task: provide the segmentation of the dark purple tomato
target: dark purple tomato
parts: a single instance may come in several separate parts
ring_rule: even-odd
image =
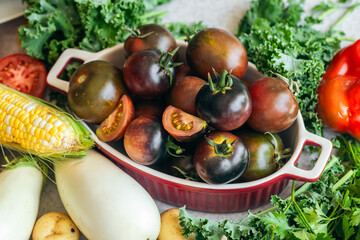
[[[203,79],[207,79],[208,73],[212,74],[214,68],[216,72],[220,72],[226,70],[236,77],[240,78],[244,76],[247,70],[248,60],[246,51],[243,45],[238,38],[231,33],[221,29],[213,28],[208,28],[200,31],[192,37],[187,47],[186,54],[188,63],[191,69]]]
[[[194,155],[194,163],[195,169],[198,174],[205,182],[215,184],[228,183],[237,179],[245,172],[249,162],[249,151],[244,142],[240,138],[229,132],[225,132],[215,131],[206,136],[197,146]]]
[[[226,75],[231,78],[232,83],[231,87],[226,87],[215,91],[211,89],[211,85],[204,85],[199,91],[196,97],[195,106],[199,117],[207,122],[218,130],[227,131],[233,130],[243,125],[249,117],[251,112],[251,98],[247,88],[242,81],[232,75]],[[220,80],[214,79],[218,86]]]
[[[167,157],[167,152],[166,143],[168,135],[163,128],[161,123],[161,119],[155,116],[147,115],[143,115],[133,120],[127,128],[125,132],[124,139],[124,147],[126,152],[132,160],[138,163],[145,165],[150,165],[160,161]]]
[[[124,43],[124,48],[126,57],[130,56],[134,52],[147,49],[154,49],[158,47],[165,52],[171,52],[176,49],[177,45],[176,41],[171,32],[166,28],[160,25],[156,24],[146,24],[138,27],[138,34],[132,35],[127,38]]]
[[[206,81],[197,77],[193,76],[186,76],[176,81],[171,88],[168,100],[169,104],[186,112],[193,115],[197,115],[195,104],[196,95],[203,86],[206,85]]]
[[[195,140],[202,136],[206,130],[207,124],[205,121],[197,117],[187,113],[179,109],[169,105],[165,110],[162,116],[162,122],[164,127],[167,132],[177,140],[186,142]]]
[[[162,66],[161,59],[162,53],[157,49],[153,49],[149,50],[144,50],[138,51],[129,56],[125,62],[123,68],[123,75],[124,81],[129,90],[136,96],[143,99],[153,99],[158,96],[163,94],[169,89],[171,85],[171,81],[175,78],[175,69],[171,67]],[[171,58],[168,63],[168,66],[172,64]]]
[[[99,123],[105,120],[116,108],[121,96],[127,92],[126,89],[125,84],[123,83],[121,71],[113,65],[107,62],[99,60],[83,63],[73,74],[70,80],[68,93],[67,96],[70,108],[78,117],[83,119],[88,122],[95,123]]]
[[[251,181],[260,179],[265,177],[273,173],[277,170],[278,165],[276,159],[276,151],[274,146],[270,139],[266,136],[267,134],[260,133],[254,132],[245,132],[238,135],[245,143],[249,150],[250,154],[250,161],[248,167],[245,172],[240,178],[246,181]]]
[[[268,132],[275,133],[283,131],[290,127],[296,119],[299,108],[297,100],[288,88],[284,81],[277,78],[267,77],[253,82],[249,88],[252,100],[252,112],[247,122],[249,126],[255,130],[263,133]]]

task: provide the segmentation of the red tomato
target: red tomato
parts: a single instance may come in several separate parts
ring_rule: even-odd
[[[13,54],[0,59],[0,83],[10,87],[21,92],[32,95],[36,97],[40,97],[42,96],[46,86],[46,70],[44,64],[40,61],[25,54]]]

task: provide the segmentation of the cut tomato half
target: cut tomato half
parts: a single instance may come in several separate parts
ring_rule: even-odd
[[[169,105],[165,110],[162,117],[162,122],[164,127],[166,131],[176,139],[180,141],[192,141],[203,135],[207,126],[207,122],[202,119],[193,115],[187,113],[179,109]]]
[[[46,79],[47,73],[44,64],[40,61],[25,54],[13,54],[0,59],[0,83],[1,83],[16,90],[39,98],[43,95],[46,85]]]
[[[118,105],[114,111],[104,120],[96,130],[96,134],[99,139],[104,142],[108,142],[121,139],[124,135],[127,126],[131,123],[135,116],[135,110],[134,105],[132,101],[128,95],[124,94],[120,99]]]

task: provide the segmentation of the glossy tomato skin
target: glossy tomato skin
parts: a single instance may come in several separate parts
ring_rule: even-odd
[[[266,77],[253,82],[250,87],[250,91],[252,102],[252,111],[247,123],[252,129],[263,133],[268,132],[275,133],[283,131],[290,127],[296,119],[299,108],[297,100],[282,80],[270,77]]]
[[[245,172],[241,177],[242,180],[249,181],[257,180],[265,177],[273,173],[277,170],[277,165],[275,157],[275,150],[274,146],[271,141],[267,138],[265,134],[254,132],[245,132],[238,135],[245,143],[249,150],[250,154],[250,161],[248,167]]]
[[[135,110],[134,105],[132,101],[128,95],[124,94],[120,99],[118,105],[114,111],[104,120],[96,130],[96,134],[99,139],[104,142],[108,142],[117,140],[121,139],[124,135],[125,131],[127,127],[135,117]]]
[[[165,110],[162,116],[162,123],[166,131],[177,140],[186,142],[193,141],[197,139],[203,135],[207,127],[206,121],[183,111],[170,105],[165,109]]]
[[[147,115],[143,115],[134,119],[127,128],[125,132],[124,139],[124,144],[125,150],[131,159],[140,164],[145,165],[150,165],[158,162],[162,160],[167,157],[166,143],[168,135],[163,128],[161,123],[161,119],[155,116]]]
[[[218,130],[227,131],[233,130],[243,125],[249,117],[252,110],[252,101],[248,89],[242,81],[232,75],[233,83],[230,89],[223,92],[213,93],[208,85],[203,86],[199,91],[196,97],[195,104],[198,116],[206,121]]]
[[[224,30],[215,28],[208,28],[200,31],[191,38],[186,50],[186,56],[188,63],[192,70],[202,78],[207,80],[208,73],[213,74],[213,69],[219,73],[226,70],[236,77],[240,78],[244,76],[246,72],[248,64],[248,60],[246,51],[239,39],[232,34]]]
[[[125,62],[123,68],[123,77],[126,85],[131,92],[136,96],[143,99],[153,99],[158,96],[164,94],[170,87],[170,75],[172,75],[172,79],[175,79],[176,73],[175,68],[170,68],[170,74],[166,73],[161,67],[159,63],[159,59],[161,54],[158,49],[151,49],[149,50],[144,50],[138,51],[129,56]]]
[[[82,64],[73,74],[70,80],[68,95],[67,95],[70,108],[78,117],[83,119],[88,122],[93,123],[100,123],[106,119],[114,110],[116,108],[120,98],[123,94],[128,93],[122,79],[121,71],[113,65],[107,62],[100,60],[96,60]]]
[[[126,57],[130,56],[133,53],[141,50],[150,49],[154,49],[158,47],[165,52],[172,52],[177,46],[176,41],[171,32],[166,28],[158,24],[146,24],[137,28],[140,32],[140,36],[131,36],[126,39],[124,43],[124,49]],[[144,37],[142,36],[147,35]]]
[[[231,154],[227,155],[218,155],[214,149],[205,138],[200,142],[196,148],[194,156],[194,165],[197,173],[205,182],[213,184],[217,184],[228,183],[235,180],[241,176],[245,171],[248,165],[249,161],[249,150],[241,139],[233,134],[228,132],[215,131],[207,135],[207,138],[219,144],[226,140],[231,143],[231,142],[235,141],[231,148]]]
[[[206,81],[197,77],[193,76],[186,76],[176,81],[171,88],[169,94],[168,100],[169,104],[186,112],[193,115],[197,115],[195,104],[196,95],[203,86],[206,85]]]
[[[43,95],[46,85],[46,79],[47,73],[44,64],[40,61],[25,54],[13,54],[0,59],[0,83],[5,85],[16,90],[39,98]]]

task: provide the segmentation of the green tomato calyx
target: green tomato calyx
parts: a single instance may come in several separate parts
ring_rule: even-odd
[[[225,93],[227,91],[225,90],[230,90],[232,85],[233,85],[233,80],[231,76],[231,72],[232,71],[228,72],[225,70],[222,71],[221,75],[218,74],[215,69],[213,69],[214,75],[213,79],[210,74],[209,72],[208,75],[208,84],[211,91],[212,92],[215,94],[219,92]],[[216,83],[215,84],[213,80],[215,80]]]

